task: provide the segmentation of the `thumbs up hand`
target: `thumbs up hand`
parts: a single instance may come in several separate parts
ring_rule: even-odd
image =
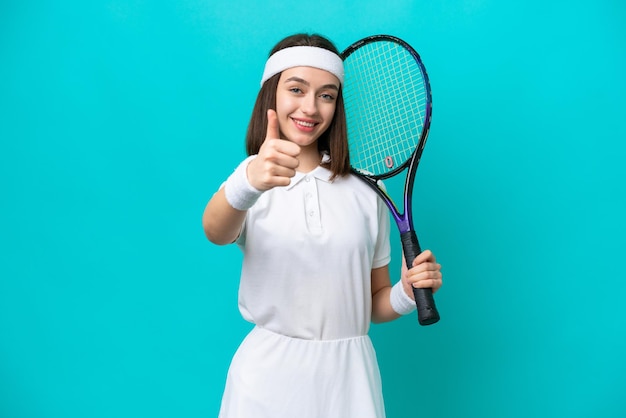
[[[258,190],[265,191],[278,186],[286,186],[290,184],[290,179],[295,176],[296,170],[299,164],[298,157],[300,153],[300,147],[296,144],[286,140],[280,139],[279,126],[275,110],[270,109],[267,114],[268,122],[266,137],[264,142],[261,146],[258,155],[249,164],[247,168],[247,175],[249,183]]]

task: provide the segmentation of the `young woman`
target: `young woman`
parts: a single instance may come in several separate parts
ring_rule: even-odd
[[[343,63],[335,46],[322,36],[299,34],[285,38],[274,47],[267,62],[247,133],[246,144],[249,155],[208,202],[203,217],[204,232],[210,241],[217,244],[237,243],[244,254],[239,293],[239,308],[244,318],[256,325],[241,344],[230,365],[219,418],[380,418],[385,416],[380,376],[375,353],[368,335],[370,323],[389,321],[414,310],[411,286],[438,290],[442,283],[441,267],[428,249],[417,257],[410,270],[402,269],[401,280],[392,288],[389,273],[390,252],[388,211],[378,196],[360,180],[350,174],[345,116],[342,97]]]

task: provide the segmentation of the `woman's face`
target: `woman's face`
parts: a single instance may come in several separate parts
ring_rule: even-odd
[[[312,146],[330,125],[333,119],[340,84],[338,78],[327,71],[310,67],[295,67],[283,71],[280,77],[277,89],[276,104],[276,112],[282,137],[304,147]]]

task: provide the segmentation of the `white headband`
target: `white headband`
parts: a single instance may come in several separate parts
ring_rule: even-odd
[[[271,77],[287,69],[300,66],[312,67],[328,71],[337,77],[342,84],[345,76],[344,75],[343,61],[338,55],[324,48],[307,46],[296,46],[280,50],[270,56],[266,63],[263,75],[261,82],[261,86]]]

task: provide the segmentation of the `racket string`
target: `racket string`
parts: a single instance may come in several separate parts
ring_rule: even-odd
[[[428,96],[422,71],[412,54],[400,45],[390,41],[370,43],[354,51],[346,60],[346,80],[344,85],[349,141],[352,165],[357,169],[376,175],[380,175],[398,168],[410,158],[421,136],[423,127]]]

